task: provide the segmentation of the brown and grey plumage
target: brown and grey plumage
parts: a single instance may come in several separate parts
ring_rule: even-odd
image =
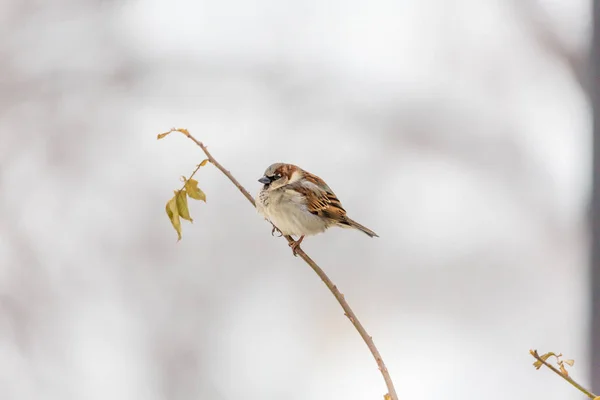
[[[376,233],[353,220],[349,218],[339,199],[326,183],[319,177],[291,164],[275,163],[267,168],[263,177],[258,180],[264,184],[258,196],[256,204],[258,212],[272,223],[285,235],[295,235],[301,238],[291,247],[295,250],[305,236],[318,234],[333,226],[358,229],[371,237],[379,237]]]

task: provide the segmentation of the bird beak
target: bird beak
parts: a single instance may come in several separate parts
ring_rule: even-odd
[[[257,181],[259,182],[266,185],[267,183],[268,185],[271,181],[268,177],[264,176]]]

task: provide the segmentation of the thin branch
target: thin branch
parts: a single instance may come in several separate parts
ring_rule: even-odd
[[[575,381],[569,376],[564,374],[559,370],[545,360],[538,354],[537,350],[530,350],[530,354],[537,360],[544,365],[560,376],[591,399],[599,397],[589,391]]]
[[[376,347],[372,338],[367,332],[345,299],[343,295],[320,267],[298,246],[297,253],[313,270],[325,284],[332,293],[344,311],[346,316],[354,326],[368,347],[374,358],[383,377],[389,393],[383,397],[387,400],[398,400],[398,398],[390,375],[381,355]],[[196,139],[185,129],[171,129],[185,135],[201,148],[210,162],[216,167],[234,184],[253,206],[255,206],[255,200],[245,188],[233,177],[231,173],[220,164],[214,158],[209,152],[204,144]],[[285,235],[285,239],[291,244],[295,242],[291,236]]]
[[[196,168],[192,173],[189,178],[185,178],[185,176],[182,177],[182,182],[183,180],[184,184],[180,190],[180,191],[185,189],[186,188],[186,184],[188,180],[192,179],[199,169],[208,161],[210,160],[206,159],[204,161],[198,164]]]

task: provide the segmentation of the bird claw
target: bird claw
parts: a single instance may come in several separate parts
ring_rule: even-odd
[[[294,241],[296,242],[289,243],[289,245],[291,248],[294,256],[297,257],[297,249],[299,245],[298,241]]]
[[[292,241],[294,242],[289,243],[289,245],[292,249],[293,254],[296,258],[297,254],[297,251],[300,244],[304,238],[304,236],[302,236],[296,241]]]
[[[276,237],[282,237],[283,235],[281,231],[275,226],[274,225],[271,233],[273,237],[274,235],[275,237],[275,232],[277,232],[280,234]]]

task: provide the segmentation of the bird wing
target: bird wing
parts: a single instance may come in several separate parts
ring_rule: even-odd
[[[290,185],[290,189],[299,193],[305,198],[308,211],[316,215],[340,221],[346,220],[346,212],[338,198],[324,181],[320,178],[314,175],[305,172],[304,180],[296,182]]]

